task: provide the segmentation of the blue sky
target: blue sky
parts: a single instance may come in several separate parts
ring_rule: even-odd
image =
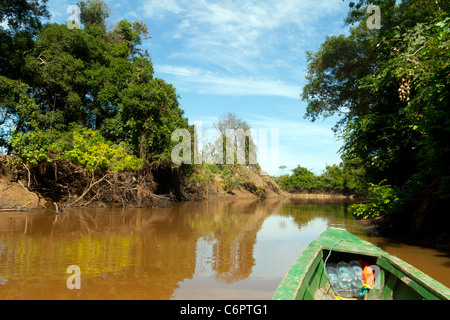
[[[109,21],[110,25],[122,19],[143,21],[147,25],[151,38],[145,41],[141,47],[149,51],[155,70],[155,76],[164,79],[175,86],[180,97],[179,102],[190,122],[201,121],[204,129],[210,127],[223,113],[232,112],[244,120],[256,131],[263,129],[279,131],[279,145],[278,164],[269,157],[258,159],[263,169],[274,175],[288,172],[279,170],[277,166],[284,165],[291,169],[300,164],[318,174],[329,164],[340,163],[340,157],[337,151],[343,143],[334,136],[331,128],[336,122],[336,118],[311,122],[303,118],[307,106],[299,96],[304,85],[307,64],[305,50],[316,51],[327,35],[345,33],[343,21],[348,9],[348,1],[336,0],[319,1],[315,0],[219,0],[105,0],[112,11]],[[67,7],[76,4],[76,0],[49,0],[48,6],[52,15],[51,22],[64,23],[68,18]]]

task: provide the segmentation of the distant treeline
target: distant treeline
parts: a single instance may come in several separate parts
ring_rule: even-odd
[[[342,162],[338,165],[336,164],[326,166],[324,171],[318,176],[308,169],[299,165],[294,169],[293,169],[291,174],[286,174],[276,177],[272,177],[282,188],[291,192],[307,192],[312,193],[317,192],[354,194],[364,193],[366,190],[366,185],[364,179],[363,172],[357,168],[352,168]],[[279,168],[285,168],[283,165]]]

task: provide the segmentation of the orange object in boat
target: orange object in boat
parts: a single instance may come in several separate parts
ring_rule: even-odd
[[[375,281],[374,276],[374,272],[367,262],[360,260],[358,260],[358,261],[363,269],[362,273],[363,279],[365,284],[370,288],[372,287]]]
[[[365,266],[362,273],[363,278],[364,282],[367,286],[372,287],[375,281],[374,277],[374,273],[371,267],[369,266]]]

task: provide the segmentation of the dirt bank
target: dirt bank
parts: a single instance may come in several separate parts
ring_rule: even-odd
[[[91,173],[76,165],[62,161],[27,166],[21,162],[15,162],[14,158],[10,156],[0,155],[0,210],[26,210],[42,208],[48,208],[59,212],[68,207],[78,207],[116,205],[131,207],[160,207],[169,206],[175,201],[192,201],[236,198],[241,199],[289,198],[314,199],[349,199],[348,195],[325,193],[298,193],[292,194],[280,188],[269,176],[262,174],[260,170],[247,168],[243,166],[233,167],[233,173],[231,177],[225,177],[220,173],[210,173],[206,176],[201,172],[196,172],[197,176],[193,175],[191,167],[175,166],[169,161],[160,162],[145,166],[138,171],[117,173],[96,171]],[[236,183],[230,186],[230,179],[235,179]]]
[[[116,205],[120,205],[128,207],[160,207],[169,206],[175,201],[190,201],[229,198],[260,198],[283,197],[289,196],[269,177],[262,175],[258,171],[245,168],[236,168],[233,174],[238,177],[239,183],[231,188],[226,183],[226,179],[220,174],[209,175],[207,179],[200,173],[196,174],[202,179],[193,179],[192,167],[182,166],[175,166],[169,161],[165,161],[149,164],[137,171],[131,172],[106,172],[100,171],[90,172],[77,165],[63,161],[57,161],[50,163],[33,164],[26,165],[10,156],[0,155],[0,210],[25,210],[43,208],[48,208],[59,212],[68,207],[78,207]]]
[[[40,198],[38,194],[30,191],[28,180],[19,178],[18,171],[13,169],[14,158],[4,155],[0,155],[0,210],[6,211],[11,210],[26,210],[43,208],[42,198]]]

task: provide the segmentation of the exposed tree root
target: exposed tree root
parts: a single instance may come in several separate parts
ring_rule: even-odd
[[[18,176],[23,175],[27,177],[29,189],[42,195],[47,201],[52,202],[56,212],[60,213],[71,207],[78,207],[97,206],[107,204],[116,204],[128,207],[157,207],[170,206],[174,198],[173,194],[156,194],[158,183],[154,180],[152,172],[159,168],[148,166],[138,171],[117,173],[117,172],[94,171],[90,172],[79,166],[63,161],[48,164],[42,164],[28,167],[22,164],[17,164]]]
[[[45,198],[46,207],[58,213],[66,212],[68,208],[95,207],[109,205],[117,205],[125,207],[164,207],[171,206],[174,201],[200,201],[223,195],[225,192],[218,174],[211,176],[204,172],[198,172],[191,166],[184,165],[176,166],[170,161],[162,161],[146,165],[139,170],[130,172],[112,172],[99,170],[87,171],[82,166],[64,161],[55,161],[51,163],[42,163],[34,165],[21,162],[14,162],[13,156],[7,161],[16,163],[9,169],[2,165],[1,171],[7,170],[11,180],[25,182],[20,184],[24,190],[28,190],[37,195],[41,200]],[[241,194],[254,195],[260,198],[265,198],[268,192],[279,193],[278,187],[271,180],[252,171],[236,168],[235,174],[240,176],[244,182],[237,187],[241,190]]]

